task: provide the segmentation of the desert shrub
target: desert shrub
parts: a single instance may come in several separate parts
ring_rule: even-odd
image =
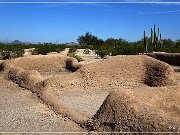
[[[15,58],[22,57],[23,53],[20,51],[14,51],[4,50],[0,52],[1,57],[3,60]]]
[[[106,50],[97,50],[96,53],[98,55],[102,58],[103,58],[107,55],[109,55],[108,51]]]
[[[32,54],[36,55],[39,54],[46,55],[47,53],[54,52],[60,52],[64,50],[65,49],[65,45],[57,45],[49,43],[47,43],[43,44],[37,45],[34,47],[35,49]]]
[[[103,45],[101,45],[98,49],[96,46],[96,54],[97,54],[102,58],[103,58],[107,55],[111,55],[113,56],[118,55],[122,55],[135,54],[133,46],[125,40],[123,39],[117,39],[109,38],[111,39],[107,39]]]
[[[79,61],[77,62],[85,61],[82,59],[83,58],[78,55],[75,55],[75,58]]]
[[[83,61],[83,60],[80,56],[75,54],[76,53],[68,53],[67,55],[70,57],[76,58],[78,61],[79,62]]]
[[[75,53],[77,51],[77,47],[74,46],[70,47],[68,54],[69,53]]]
[[[24,52],[23,47],[19,45],[9,45],[1,44],[0,47],[0,51],[1,59],[5,60],[6,59],[10,59],[15,58],[22,57]]]
[[[78,47],[76,46],[70,46],[70,47],[69,51],[67,55],[70,57],[73,57],[77,59],[78,61],[79,62],[84,60],[80,57],[80,56],[75,54],[75,52],[76,52]]]
[[[110,54],[111,53],[111,49],[108,47],[104,45],[105,46],[102,46],[94,52],[102,58],[106,57],[105,56]]]
[[[76,56],[75,55],[74,53],[68,53],[67,56],[72,57]]]
[[[7,59],[11,59],[11,51],[4,50],[0,52],[1,58],[1,59],[6,60]]]

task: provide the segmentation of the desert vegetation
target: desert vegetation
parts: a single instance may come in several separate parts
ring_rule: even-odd
[[[59,52],[63,51],[66,47],[66,46],[62,44],[58,44],[46,43],[40,44],[42,43],[36,44],[30,44],[26,45],[22,43],[14,44],[4,43],[0,43],[0,53],[1,59],[8,59],[22,57],[23,53],[24,53],[24,49],[35,48],[35,50],[31,53],[34,55],[43,54],[41,55],[46,55],[47,53],[54,52]]]
[[[94,35],[89,32],[87,32],[83,35],[79,36],[77,39],[78,45],[74,45],[58,44],[48,43],[30,44],[26,45],[18,43],[19,44],[10,44],[0,43],[0,53],[1,59],[9,59],[14,58],[21,57],[24,49],[32,48],[36,48],[33,52],[34,55],[42,54],[45,55],[48,53],[53,52],[59,52],[63,51],[66,47],[70,48],[70,50],[68,54],[69,56],[74,57],[78,59],[78,61],[82,61],[82,59],[78,56],[73,53],[75,53],[77,49],[88,49],[95,50],[96,54],[100,56],[102,58],[108,55],[114,56],[119,55],[136,55],[142,53],[150,53],[155,51],[171,53],[179,53],[180,51],[180,39],[174,41],[170,39],[163,39],[159,27],[157,31],[156,26],[157,25],[154,25],[154,29],[151,28],[151,36],[149,37],[147,36],[145,30],[144,33],[143,38],[139,40],[134,42],[130,42],[124,39],[120,38],[117,39],[113,38],[109,38],[105,40],[103,40]]]
[[[73,46],[69,49],[69,51],[67,55],[68,56],[76,58],[78,61],[79,62],[83,61],[83,60],[80,56],[75,54],[75,53],[77,50],[77,48]]]

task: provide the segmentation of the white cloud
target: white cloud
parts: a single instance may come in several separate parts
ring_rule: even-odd
[[[161,14],[174,13],[180,12],[180,10],[170,10],[168,11],[161,11],[153,12],[151,13],[157,14]]]

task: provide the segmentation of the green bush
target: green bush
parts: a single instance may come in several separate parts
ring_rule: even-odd
[[[59,52],[63,51],[66,47],[65,45],[58,45],[49,43],[41,44],[32,44],[28,45],[20,44],[8,44],[0,43],[0,54],[1,59],[10,59],[19,57],[23,56],[24,52],[24,49],[35,48],[35,50],[31,53],[35,55],[41,54],[46,55],[47,53],[54,52]]]
[[[1,59],[6,60],[7,59],[11,59],[11,51],[4,50],[0,52],[1,58]]]
[[[15,58],[22,57],[24,53],[23,47],[19,45],[12,45],[0,44],[0,53],[1,59],[5,60],[6,59],[10,59]]]
[[[76,58],[78,61],[79,62],[84,61],[80,56],[75,54],[76,53],[68,53],[67,55],[70,57]]]
[[[109,54],[108,50],[96,50],[96,54],[100,56],[102,58],[103,58],[107,55],[109,55]]]
[[[75,55],[75,57],[78,61],[79,62],[84,61],[79,55]]]
[[[74,53],[78,50],[77,49],[75,46],[72,46],[71,48],[70,46],[69,53]]]
[[[35,49],[33,53],[34,55],[43,54],[41,55],[46,55],[47,53],[54,52],[60,52],[64,50],[65,49],[65,45],[56,45],[48,43],[44,44],[37,45],[34,47]]]

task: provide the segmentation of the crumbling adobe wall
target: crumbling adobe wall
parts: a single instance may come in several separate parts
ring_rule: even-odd
[[[171,65],[180,66],[180,53],[166,53],[158,52],[160,53],[156,52],[158,53],[148,53],[147,55],[156,59],[167,63]]]
[[[120,90],[112,92],[109,95],[104,101],[102,105],[93,118],[94,122],[92,127],[98,131],[121,132],[175,132],[180,131],[179,127],[180,123],[180,90],[177,86],[173,88],[149,88],[129,90]],[[175,127],[175,129],[169,128],[171,127]]]

